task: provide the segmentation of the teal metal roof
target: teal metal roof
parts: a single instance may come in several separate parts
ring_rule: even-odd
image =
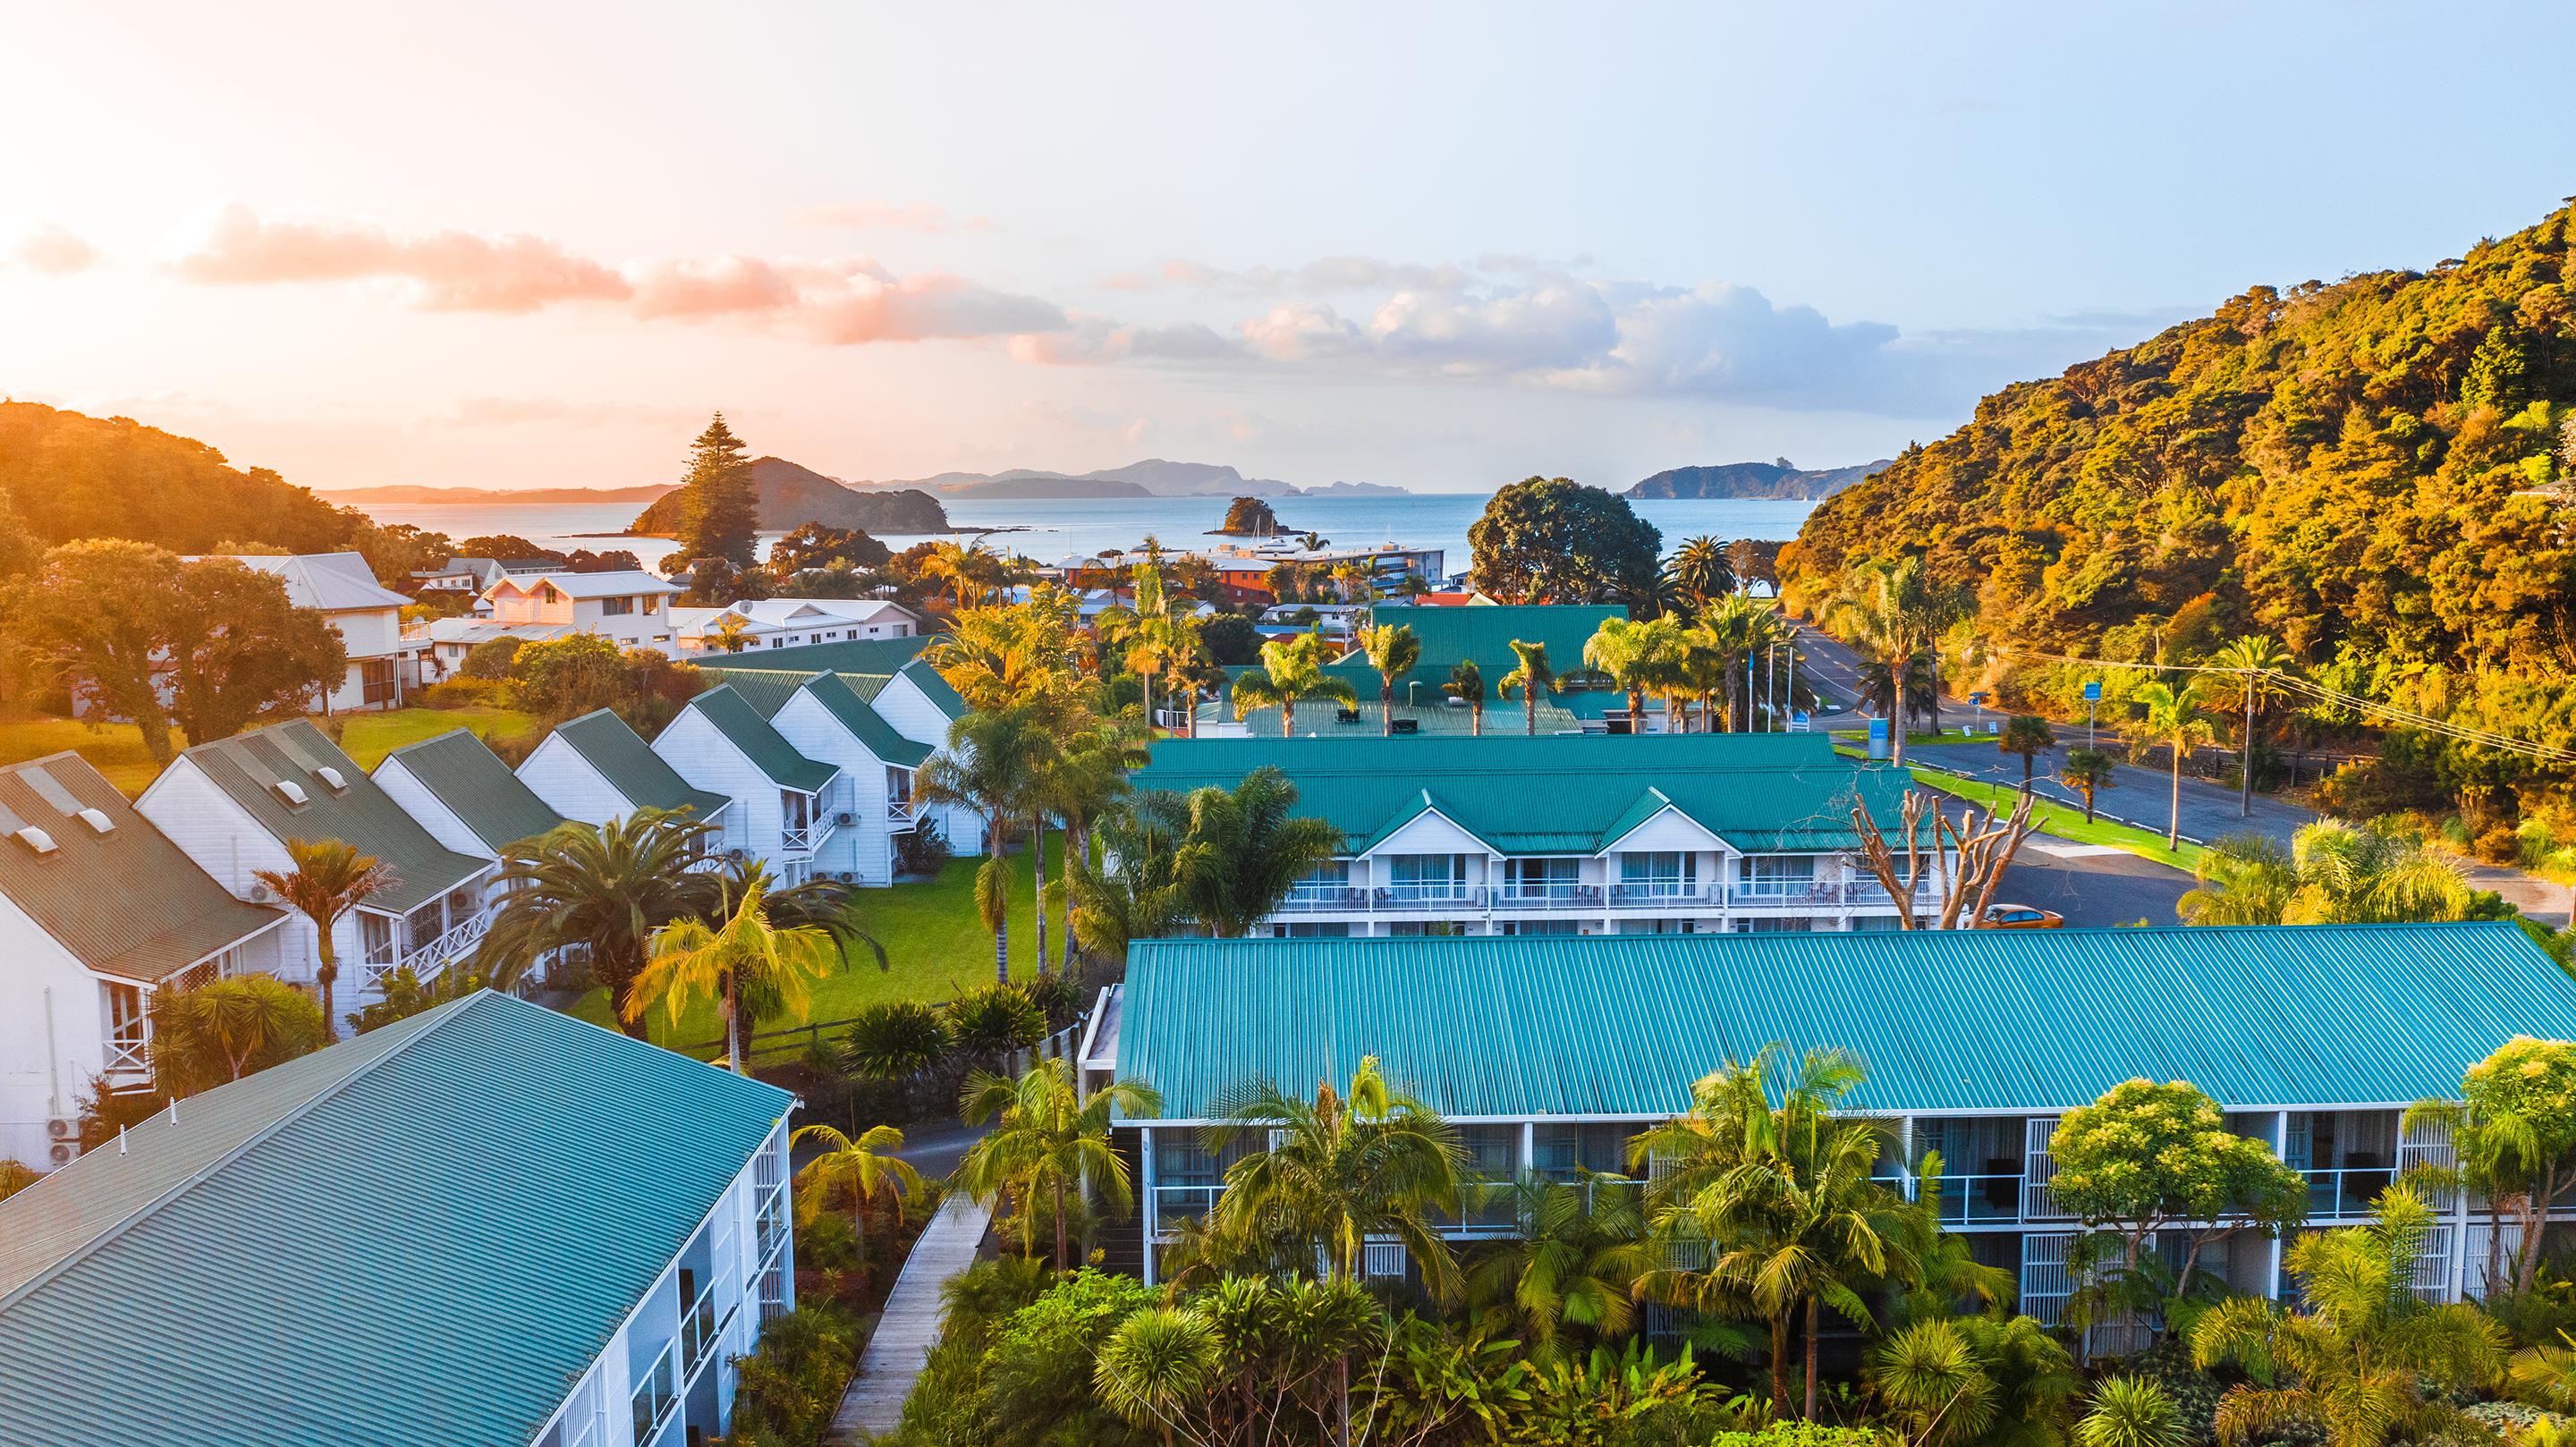
[[[889,676],[902,668],[934,639],[927,635],[898,638],[851,640],[774,649],[766,648],[729,656],[747,667],[812,672],[828,671]]]
[[[641,807],[661,809],[692,809],[700,820],[711,819],[730,802],[726,796],[690,787],[624,720],[608,709],[601,709],[558,725],[553,734],[571,746],[629,801]]]
[[[811,671],[759,669],[701,669],[700,673],[709,685],[729,686],[764,718],[771,718],[817,674]]]
[[[1329,700],[1302,700],[1294,705],[1293,735],[1312,734],[1322,737],[1358,737],[1383,733],[1376,679],[1372,676],[1359,686],[1358,720],[1344,723],[1339,717],[1340,706]],[[1471,709],[1449,706],[1426,693],[1422,705],[1407,704],[1400,694],[1394,717],[1414,720],[1418,733],[1472,735],[1476,724]],[[1193,717],[1206,723],[1240,723],[1254,736],[1279,737],[1279,715],[1275,705],[1254,707],[1236,721],[1229,698],[1200,703]],[[1517,698],[1509,700],[1488,699],[1482,727],[1486,735],[1525,733],[1529,728],[1524,706]],[[1583,719],[1553,698],[1542,701],[1537,711],[1536,731],[1545,734],[1580,730]]]
[[[490,866],[488,861],[448,851],[311,722],[296,720],[192,747],[184,754],[279,841],[337,839],[392,866],[396,879],[363,902],[367,910],[403,914],[448,892]],[[306,798],[291,804],[274,785],[291,782]],[[334,789],[321,778],[320,768],[337,771],[344,785]]]
[[[183,1102],[128,1131],[125,1145],[88,1154],[0,1204],[0,1441],[63,1447],[524,1447],[793,1105],[789,1093],[487,991]]]
[[[2085,1104],[2124,1079],[2190,1080],[2229,1108],[2387,1106],[2456,1095],[2463,1070],[2517,1034],[2576,1039],[2576,983],[2510,922],[2422,925],[1412,939],[1156,940],[1133,945],[1115,1042],[1118,1073],[1161,1090],[1168,1120],[1203,1119],[1227,1088],[1261,1078],[1301,1095],[1377,1054],[1389,1079],[1453,1117],[1665,1116],[1685,1110],[1694,1080],[1769,1043],[1855,1050],[1870,1071],[1850,1108],[1881,1113],[2049,1112]]]
[[[1137,788],[1184,792],[1206,785],[1230,787],[1258,766],[1279,767],[1299,789],[1298,813],[1331,821],[1352,841],[1375,841],[1417,813],[1425,790],[1440,801],[1441,812],[1503,854],[1595,854],[1668,805],[1743,852],[1818,852],[1856,848],[1853,803],[1865,797],[1883,832],[1897,829],[1908,771],[1839,757],[1826,734],[1526,735],[1490,732],[1484,736],[1370,736],[1165,740],[1153,745],[1151,764],[1133,777]]]
[[[900,671],[902,675],[912,680],[930,702],[952,721],[961,718],[970,711],[962,698],[938,671],[922,660],[916,659],[905,665]]]
[[[41,829],[57,847],[42,856],[14,838],[0,837],[0,894],[90,969],[130,980],[154,983],[281,921],[283,912],[236,899],[131,806],[120,792],[76,753],[65,752],[0,768],[0,836],[14,835],[22,826]],[[77,816],[81,810],[96,810],[112,827],[101,834]]]
[[[1490,690],[1518,664],[1510,645],[1512,640],[1545,643],[1551,668],[1560,676],[1583,669],[1583,649],[1605,619],[1628,617],[1627,608],[1619,605],[1504,605],[1469,607],[1419,606],[1383,602],[1372,606],[1372,621],[1381,626],[1409,626],[1422,645],[1418,667],[1398,682],[1400,693],[1406,680],[1419,680],[1436,687],[1461,659],[1476,662]],[[1364,693],[1374,694],[1379,682],[1375,672],[1367,668],[1365,655],[1354,648],[1339,661],[1368,675]]]
[[[495,852],[542,834],[565,821],[520,780],[477,735],[462,728],[392,751],[385,762],[396,761]]]
[[[932,751],[927,746],[900,735],[840,674],[824,673],[815,677],[803,687],[883,763],[900,767],[918,767]]]
[[[721,684],[698,695],[687,706],[700,714],[772,781],[782,787],[812,794],[821,792],[838,771],[831,766],[804,758],[738,692]]]

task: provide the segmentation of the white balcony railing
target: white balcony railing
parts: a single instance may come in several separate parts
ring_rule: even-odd
[[[478,910],[430,941],[394,959],[371,958],[361,964],[359,984],[362,991],[381,991],[396,971],[409,969],[418,982],[425,984],[439,976],[452,963],[466,954],[487,934],[491,916]]]

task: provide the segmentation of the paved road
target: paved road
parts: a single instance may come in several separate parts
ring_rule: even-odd
[[[2256,794],[2251,819],[2240,816],[2238,791],[2220,784],[2186,775],[2181,782],[2183,836],[2205,842],[2230,834],[2257,833],[2286,845],[2297,829],[2317,819],[2317,812],[2275,797]],[[2170,775],[2164,770],[2114,761],[2115,786],[2097,795],[2097,809],[2162,834],[2170,817]],[[2019,787],[2023,760],[1986,742],[1909,746],[1908,759],[1967,777],[1997,781],[2009,788]],[[2033,789],[2044,798],[2082,808],[2082,797],[2053,778],[2066,747],[2082,745],[2082,730],[2059,728],[2060,749],[2038,756]]]
[[[2025,844],[1997,890],[1998,901],[2035,906],[2061,913],[2072,927],[2101,927],[2178,924],[2174,905],[2193,884],[2188,872],[2121,851],[2069,844],[2046,836],[2035,836]]]

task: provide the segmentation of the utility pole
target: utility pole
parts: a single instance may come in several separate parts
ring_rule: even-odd
[[[2240,818],[2250,818],[2250,804],[2252,785],[2252,771],[2255,753],[2255,693],[2256,671],[2249,668],[2245,674],[2243,747],[2241,761]]]

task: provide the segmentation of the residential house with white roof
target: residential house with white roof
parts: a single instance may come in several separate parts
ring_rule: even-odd
[[[306,555],[237,555],[231,560],[282,579],[292,605],[320,612],[341,639],[348,657],[345,677],[322,693],[316,708],[326,713],[402,706],[408,693],[421,685],[420,660],[427,650],[427,643],[405,638],[400,613],[412,600],[379,584],[362,554],[353,551]]]
[[[502,638],[517,638],[523,643],[549,641],[580,631],[568,624],[503,624],[484,617],[459,615],[426,621],[408,631],[406,637],[425,646],[424,661],[427,678],[433,682],[456,675],[475,646]]]
[[[460,593],[478,596],[504,576],[506,570],[497,559],[453,555],[436,568],[414,570],[411,574],[416,589],[423,593]]]
[[[441,844],[453,852],[497,862],[508,847],[543,834],[565,821],[564,817],[537,795],[473,732],[461,728],[390,752],[374,771],[374,781]]]
[[[284,911],[238,900],[149,823],[105,778],[76,754],[65,752],[0,768],[0,1155],[42,1171],[65,1162],[77,1151],[77,1116],[96,1083],[113,1092],[151,1084],[149,1008],[154,995],[236,972],[277,970]]]
[[[732,687],[720,683],[692,699],[655,738],[651,749],[692,787],[726,797],[732,804],[723,814],[720,847],[729,858],[747,857],[767,863],[780,885],[795,885],[813,878],[837,828],[856,819],[850,784],[840,767],[805,757]]]
[[[602,708],[560,724],[543,739],[514,773],[543,803],[567,819],[602,826],[642,810],[687,810],[696,821],[724,827],[733,815],[733,803],[726,795],[693,787],[616,713]]]
[[[599,634],[626,648],[654,648],[669,654],[676,650],[668,600],[685,590],[644,570],[621,570],[593,572],[551,571],[540,573],[508,573],[481,594],[492,622],[507,626],[543,626]]]
[[[741,1359],[795,1299],[787,1092],[491,991],[484,991],[182,1101],[0,1203],[0,1443],[89,1447],[685,1447],[728,1432]]]
[[[730,630],[746,644],[746,651],[919,636],[924,620],[893,602],[876,599],[783,598],[738,601],[724,608],[683,608],[675,611],[675,631],[680,652],[727,652],[718,635],[727,630],[727,619],[740,619],[738,628]]]
[[[309,721],[297,720],[192,747],[181,754],[137,799],[135,808],[237,898],[263,904],[276,902],[256,871],[292,872],[287,842],[338,839],[390,866],[394,881],[338,920],[332,937],[340,971],[334,1007],[350,1010],[381,997],[385,983],[398,968],[429,981],[471,950],[488,925],[487,888],[495,868],[489,859],[446,847]],[[312,922],[299,916],[287,920],[278,975],[301,984],[313,981],[319,962]]]
[[[728,668],[707,671],[753,707],[801,756],[840,769],[845,784],[833,829],[812,862],[816,873],[870,886],[892,884],[899,838],[917,828],[914,774],[932,750],[898,733],[868,702],[882,693],[885,677]]]

